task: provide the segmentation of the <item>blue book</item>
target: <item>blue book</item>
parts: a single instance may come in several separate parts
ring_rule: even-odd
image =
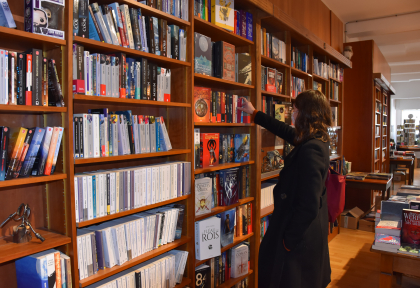
[[[96,40],[96,41],[100,41],[99,35],[94,24],[92,17],[92,16],[89,12],[89,39]]]
[[[16,28],[16,26],[12,13],[8,4],[7,0],[0,0],[0,26],[11,28]]]
[[[53,131],[53,127],[46,127],[44,136],[39,149],[38,154],[35,160],[33,168],[31,173],[33,177],[34,176],[43,175],[46,161],[48,154],[49,149],[52,135]]]
[[[30,145],[20,172],[20,177],[27,177],[31,175],[32,169],[40,147],[42,141],[45,134],[45,130],[44,128],[36,127],[35,130],[34,135],[30,144]]]
[[[132,99],[134,98],[134,91],[132,91],[134,85],[132,84],[135,84],[131,82],[133,82],[133,78],[132,73],[133,75],[133,70],[132,68],[135,62],[136,61],[132,58],[128,58],[127,56],[126,61],[128,67],[127,72],[127,81],[126,92],[127,98]]]
[[[93,218],[96,218],[97,212],[96,213],[97,208],[96,197],[96,175],[92,175],[92,192],[93,208]]]
[[[246,38],[249,40],[253,41],[253,15],[251,13],[247,12],[246,13]]]
[[[59,127],[59,134],[57,142],[55,151],[52,165],[50,174],[51,176],[54,172],[56,167],[57,157],[58,159],[58,154],[60,149],[61,143],[62,138],[64,129],[63,127]]]
[[[160,117],[155,117],[155,123],[156,131],[155,129],[156,139],[156,152],[167,151],[162,149],[160,138],[161,129],[160,124]]]
[[[217,217],[221,218],[221,246],[224,247],[228,245],[233,243],[234,235],[234,225],[235,220],[236,208],[227,211],[225,211],[217,215]]]
[[[249,147],[250,139],[249,134],[235,134],[234,142],[235,152],[235,161],[236,163],[245,162],[249,161]]]
[[[222,203],[219,203],[219,206],[229,206],[239,202],[239,194],[238,171],[238,167],[233,169],[220,170],[219,175],[219,180],[221,197]]]
[[[55,271],[54,252],[59,252],[52,249],[38,253],[16,260],[15,262],[17,285],[18,288],[42,288],[55,287],[56,277]]]
[[[137,61],[135,62],[134,71],[134,88],[135,90],[134,95],[134,99],[140,99],[141,87],[141,62]]]
[[[160,117],[156,117],[156,124],[157,128],[156,129],[157,137],[159,140],[160,141],[156,143],[159,143],[160,147],[160,151],[168,151],[168,147],[166,147],[165,139],[164,134],[164,132],[162,128],[162,125]]]

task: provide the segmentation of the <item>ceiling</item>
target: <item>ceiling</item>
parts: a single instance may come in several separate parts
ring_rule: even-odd
[[[343,22],[345,26],[346,36],[347,41],[356,41],[373,39],[379,47],[391,67],[391,80],[392,84],[397,91],[396,98],[420,98],[420,0],[355,0],[351,1],[335,0],[322,0]]]

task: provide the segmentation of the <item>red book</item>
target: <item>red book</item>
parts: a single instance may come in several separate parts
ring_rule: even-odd
[[[247,214],[248,212],[248,222],[247,220],[248,228],[248,234],[252,233],[252,219],[253,221],[252,216],[252,203],[248,203],[247,206],[248,204]]]
[[[267,68],[267,82],[265,86],[265,90],[268,92],[272,92],[276,93],[276,84],[275,79],[276,81],[276,70],[272,68]]]
[[[420,227],[420,210],[407,209],[403,209],[402,213],[401,246],[409,246],[414,249],[420,249],[420,239],[419,235]]]
[[[221,122],[226,122],[226,96],[225,92],[220,92],[221,96]]]
[[[32,80],[32,55],[30,54],[26,54],[27,58],[26,65],[26,82],[25,97],[25,101],[27,106],[32,106],[32,91],[33,87]]]
[[[211,90],[210,88],[198,87],[194,87],[194,107],[193,105],[194,111],[194,122],[209,122],[210,120],[210,116]]]
[[[204,168],[217,166],[219,163],[219,133],[201,133],[200,136],[200,145],[202,148],[202,156],[200,160],[200,168]]]
[[[216,111],[217,109],[216,114],[216,120],[218,123],[222,122],[221,119],[222,119],[221,114],[221,92],[216,92]]]
[[[119,11],[122,24],[123,24],[123,32],[125,40],[124,47],[129,48],[129,44],[127,28],[125,21],[125,17],[122,16],[124,16],[121,11]],[[121,41],[123,38],[123,36],[121,36]]]

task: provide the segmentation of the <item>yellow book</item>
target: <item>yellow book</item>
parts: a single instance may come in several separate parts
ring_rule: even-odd
[[[11,139],[10,143],[14,142],[15,144],[12,150],[10,156],[11,154],[10,160],[5,179],[8,180],[13,178],[13,174],[17,167],[19,163],[24,146],[24,140],[25,140],[28,129],[24,128],[20,128],[17,132],[11,134]],[[13,139],[16,139],[15,143]]]
[[[216,25],[229,31],[233,32],[234,30],[234,0],[211,0],[211,7],[212,11],[211,16],[211,22]]]

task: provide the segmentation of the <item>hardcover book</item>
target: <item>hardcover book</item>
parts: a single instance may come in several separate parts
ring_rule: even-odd
[[[244,84],[251,85],[252,85],[252,72],[251,61],[251,57],[249,53],[238,53],[237,56],[237,65],[238,65],[237,69],[238,73],[238,77],[237,82]]]
[[[239,202],[239,188],[238,175],[239,171],[237,167],[232,169],[222,170],[219,173],[219,193],[220,197],[219,206],[229,206]]]
[[[208,37],[199,33],[195,32],[195,39],[194,43],[195,47],[194,54],[195,60],[194,67],[195,73],[201,74],[209,76],[212,76],[211,70],[212,66],[212,46],[211,39]]]
[[[211,0],[211,23],[215,24],[215,25],[225,29],[232,32],[234,31],[234,0]]]
[[[233,248],[232,247],[231,272],[231,278],[235,278],[248,274],[248,256],[249,250],[247,245],[242,244]]]
[[[206,214],[211,212],[212,192],[212,182],[211,178],[205,177],[204,178],[200,178],[195,180],[195,215],[201,215]]]
[[[267,78],[266,82],[265,91],[269,92],[273,92],[276,93],[276,69],[272,68],[266,68],[267,70]]]
[[[215,286],[211,286],[211,267],[210,267],[207,265],[203,264],[195,268],[195,288],[212,288]]]
[[[278,71],[277,70],[276,79],[276,91],[277,89],[276,93],[281,94],[283,94],[283,73]]]
[[[220,218],[214,217],[209,218],[195,222],[195,247],[196,251],[195,255],[197,260],[203,260],[215,257],[221,255],[220,236]]]
[[[402,225],[401,242],[403,247],[408,246],[415,249],[420,249],[420,210],[404,209],[402,211]]]
[[[201,133],[200,138],[200,168],[203,168],[217,166],[219,163],[218,159],[219,151],[219,133]]]
[[[235,46],[223,41],[219,41],[214,44],[213,54],[213,58],[214,76],[222,79],[231,81],[235,81]]]
[[[1,138],[0,143],[0,171],[0,181],[4,181],[6,176],[7,168],[8,153],[9,141],[10,130],[9,127],[4,126],[0,126],[0,134]]]
[[[7,180],[12,179],[15,172],[24,149],[24,142],[28,129],[24,128],[20,128],[13,133],[11,135],[10,143],[13,143],[10,148],[12,149],[9,151],[10,159],[5,179]]]
[[[245,162],[249,161],[250,141],[250,135],[248,134],[235,134],[234,144],[235,146],[235,161],[236,163]]]
[[[194,87],[194,122],[210,122],[210,112],[211,94],[211,90],[210,88],[198,87]]]
[[[233,243],[234,238],[234,234],[235,218],[236,208],[233,208],[233,209],[220,213],[219,216],[221,219],[221,246],[224,247],[232,243]]]

